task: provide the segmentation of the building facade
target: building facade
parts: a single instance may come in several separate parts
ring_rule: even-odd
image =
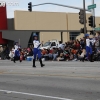
[[[84,27],[84,26],[79,23],[79,14],[77,13],[69,13],[51,12],[39,12],[35,11],[31,12],[25,11],[14,11],[14,19],[8,19],[8,30],[3,30],[2,33],[2,38],[15,41],[20,41],[20,45],[21,43],[22,47],[26,47],[27,45],[32,43],[32,35],[36,33],[39,37],[40,41],[44,41],[45,42],[52,39],[56,39],[60,41],[65,42],[69,41],[70,39],[74,39],[78,38],[83,37],[83,34],[80,33],[80,29]],[[90,14],[86,14],[87,24],[87,30],[92,30],[91,27],[88,26],[88,17],[92,15]],[[96,27],[99,27],[100,21],[100,17],[96,17]]]
[[[0,30],[7,30],[7,17],[6,10],[6,6],[4,7],[0,7]],[[6,44],[7,42],[7,40],[2,38],[2,31],[0,31],[0,44]]]

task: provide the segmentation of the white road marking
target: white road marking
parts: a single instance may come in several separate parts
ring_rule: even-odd
[[[21,92],[14,91],[4,90],[0,90],[0,92],[12,93],[25,95],[32,96],[40,97],[53,99],[62,100],[74,100],[72,99],[64,98],[51,96],[42,95],[29,93]]]

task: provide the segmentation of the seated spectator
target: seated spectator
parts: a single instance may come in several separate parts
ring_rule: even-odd
[[[53,61],[57,60],[58,53],[57,52],[57,48],[53,48]]]
[[[63,54],[63,51],[60,46],[58,49],[58,58],[62,52]]]
[[[69,60],[73,60],[74,58],[74,57],[73,53],[70,53],[69,58],[70,56]]]
[[[29,52],[32,50],[28,47],[27,50]]]
[[[25,60],[24,55],[24,53],[22,49],[20,52],[20,60],[22,60],[20,61]]]
[[[26,61],[27,57],[27,52],[25,50],[24,54],[24,58]]]
[[[68,47],[66,47],[63,53],[64,53],[64,60],[67,60],[67,62],[70,58],[70,53],[68,49]]]
[[[53,49],[48,49],[49,52],[48,57],[49,55],[49,60],[52,60],[53,56]]]
[[[13,61],[14,53],[15,52],[13,47],[10,51],[9,56],[11,60],[12,61]]]
[[[73,47],[72,51],[71,49],[71,53],[73,53],[74,57],[75,62],[77,59],[77,54],[78,50],[77,49]]]
[[[57,61],[64,61],[64,54],[62,53],[61,52],[59,57],[57,57]]]
[[[45,55],[46,53],[46,49],[43,49],[41,53],[43,54],[41,55]]]
[[[79,51],[80,47],[80,43],[81,42],[77,41],[76,46],[76,47]]]
[[[95,60],[100,61],[100,49],[98,49],[97,52],[97,59]]]
[[[49,53],[48,49],[44,49],[45,51],[45,55],[44,53],[43,57],[45,60],[49,60]]]
[[[82,55],[78,54],[78,59],[84,61],[84,58],[86,54],[86,50],[84,49],[83,49],[81,54]]]
[[[80,46],[82,49],[85,48],[85,43],[83,39],[80,39]]]

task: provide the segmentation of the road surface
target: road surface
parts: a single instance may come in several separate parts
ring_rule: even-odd
[[[0,60],[0,100],[100,100],[100,62],[57,62],[48,62],[50,61],[44,62],[46,65],[46,66],[42,68],[40,67],[39,62],[36,62],[37,68],[32,68],[32,62],[24,61],[22,63],[18,62],[14,63],[11,61],[4,60]]]

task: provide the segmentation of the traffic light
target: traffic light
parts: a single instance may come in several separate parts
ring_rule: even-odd
[[[84,33],[84,28],[81,28],[80,31],[80,33]]]
[[[93,35],[94,32],[92,31],[90,31],[90,35]]]
[[[28,11],[32,12],[32,2],[29,2],[28,5]]]
[[[80,31],[80,33],[84,33],[84,28],[81,28]],[[86,34],[87,32],[87,27],[86,29]]]
[[[91,30],[93,31],[90,31],[90,35],[96,35],[95,31]]]
[[[88,18],[89,22],[89,26],[93,27],[93,16],[91,16]]]
[[[79,22],[82,24],[84,24],[84,10],[80,10],[79,15]]]

